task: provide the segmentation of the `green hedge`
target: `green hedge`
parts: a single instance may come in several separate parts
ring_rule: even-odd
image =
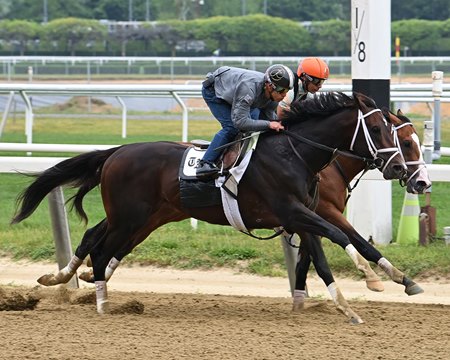
[[[174,56],[178,55],[189,56],[209,56],[217,49],[221,49],[221,56],[305,56],[309,55],[330,56],[350,56],[351,36],[349,20],[330,20],[305,24],[290,20],[258,14],[238,17],[220,17],[183,21],[174,20],[165,22],[141,23],[137,26],[118,27],[108,26],[96,20],[69,18],[54,20],[44,25],[23,20],[0,20],[0,55],[47,55],[120,56]],[[395,37],[400,36],[402,55],[406,46],[408,56],[441,56],[450,55],[450,20],[438,21],[412,19],[392,22],[392,51],[394,52]]]

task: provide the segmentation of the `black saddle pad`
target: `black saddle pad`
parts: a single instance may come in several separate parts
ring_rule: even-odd
[[[220,190],[215,184],[215,180],[206,181],[194,180],[180,179],[180,197],[182,206],[186,208],[190,208],[205,207],[222,205],[221,195]]]

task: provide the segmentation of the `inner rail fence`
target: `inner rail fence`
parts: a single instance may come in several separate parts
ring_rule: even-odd
[[[31,96],[36,95],[54,96],[58,95],[81,96],[104,96],[116,98],[122,109],[122,127],[121,132],[122,138],[127,138],[127,124],[128,114],[127,105],[122,97],[140,97],[155,98],[164,97],[174,99],[180,107],[182,114],[182,141],[188,141],[189,108],[186,104],[186,99],[201,98],[201,84],[195,84],[108,84],[47,84],[25,83],[2,83],[0,87],[0,93],[7,97],[0,125],[0,139],[6,125],[16,94],[20,95],[25,107],[25,131],[27,144],[31,144],[33,140],[33,128],[34,114]],[[443,72],[436,71],[439,75],[431,84],[390,84],[390,95],[391,101],[398,104],[407,103],[424,103],[433,104],[433,111],[435,152],[442,152],[450,154],[450,149],[440,149],[440,111],[441,103],[450,103],[450,85],[443,84]],[[348,94],[352,93],[352,84],[325,84],[321,91],[342,91]]]

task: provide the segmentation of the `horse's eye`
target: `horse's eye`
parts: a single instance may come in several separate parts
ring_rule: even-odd
[[[404,140],[402,144],[404,147],[409,148],[410,148],[412,144],[410,140]]]
[[[372,126],[372,131],[374,134],[378,134],[382,131],[380,131],[380,127],[379,126],[375,126],[373,128]]]

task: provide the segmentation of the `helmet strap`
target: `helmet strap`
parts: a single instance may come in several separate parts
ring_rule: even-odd
[[[294,74],[294,84],[293,89],[294,91],[294,95],[293,99],[296,99],[297,97],[298,92],[299,88],[298,82],[299,78],[297,74],[295,72]]]
[[[302,83],[302,87],[303,91],[307,93],[309,92],[308,89],[308,82],[309,82],[307,78],[306,79],[306,75],[305,77],[303,72],[302,75],[300,77]]]

